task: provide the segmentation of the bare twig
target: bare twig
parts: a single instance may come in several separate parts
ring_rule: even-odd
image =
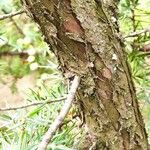
[[[14,51],[3,51],[5,52],[0,52],[0,57],[3,56],[14,56],[27,57],[28,55],[28,53],[24,51],[22,52],[20,52],[16,51],[18,52]],[[7,44],[7,43],[6,42],[6,44]],[[11,45],[10,44],[10,46],[11,46]]]
[[[131,34],[124,36],[124,38],[135,37],[147,32],[150,32],[150,28],[146,28],[148,29],[144,29],[140,31],[132,32]]]
[[[8,14],[0,15],[0,20],[2,20],[13,17],[14,16],[24,13],[25,13],[25,10],[18,10],[20,11],[10,13]]]
[[[26,12],[23,10],[21,10],[19,11],[15,13],[14,11],[13,16],[12,15],[12,13],[8,14],[6,13],[8,12],[4,9],[1,10],[5,13],[5,15],[9,15],[9,17],[6,17],[10,19],[10,20],[14,25],[20,34],[21,35],[24,37],[25,35],[23,32],[22,28],[20,28],[16,21],[11,17],[15,16],[20,14],[20,11],[22,12],[21,13]],[[15,14],[15,15],[14,16],[14,14]],[[6,18],[5,17],[5,19],[6,19]]]
[[[56,119],[50,127],[44,136],[40,144],[39,145],[38,150],[46,150],[47,147],[52,138],[56,131],[59,127],[60,125],[63,121],[65,117],[69,111],[73,102],[73,100],[75,96],[75,94],[79,85],[80,79],[80,77],[76,76],[75,75],[70,91],[68,95],[65,103],[60,113]]]
[[[135,5],[133,9],[131,9],[132,18],[131,16],[131,18],[133,30],[133,32],[135,32],[137,27],[136,23],[135,14],[135,10],[136,6]]]
[[[52,101],[48,100],[50,101],[40,102],[32,103],[27,105],[15,107],[4,108],[0,108],[0,111],[5,111],[16,110],[26,108],[33,106],[42,105],[43,104],[47,104],[54,103],[62,101],[66,99],[66,97],[63,97]]]
[[[145,56],[143,57],[150,55],[150,51],[145,51],[147,52],[141,52],[136,55],[138,56]]]
[[[15,20],[16,19],[10,18],[10,20],[14,25],[20,34],[21,35],[24,37],[25,37],[25,35],[22,28],[21,28]]]
[[[4,51],[0,52],[0,57],[5,56],[13,56],[11,57],[16,56],[18,56],[26,58],[27,57],[31,55],[27,52],[25,51],[20,52],[16,51],[5,51],[3,52]],[[41,52],[37,52],[33,55],[36,56],[41,55]],[[10,46],[12,45],[10,45],[6,43],[6,45]]]

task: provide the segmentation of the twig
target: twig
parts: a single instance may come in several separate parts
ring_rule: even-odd
[[[26,108],[33,106],[42,105],[43,104],[47,104],[54,103],[62,101],[66,99],[66,97],[63,97],[52,101],[48,100],[50,101],[40,102],[32,103],[27,105],[15,107],[4,108],[0,108],[0,111],[5,111],[16,110]]]
[[[8,14],[0,15],[0,20],[2,20],[13,17],[14,16],[24,13],[25,13],[25,10],[18,10],[20,11],[10,13]]]
[[[131,34],[124,36],[124,39],[127,38],[131,37],[135,37],[147,32],[150,32],[150,28],[146,29],[144,29],[140,31],[132,32]]]
[[[0,57],[3,56],[14,56],[27,57],[28,55],[28,53],[24,51],[22,52],[20,52],[16,51],[18,52],[12,51],[3,51],[5,52],[0,52]],[[6,42],[6,44],[7,44],[7,43]],[[10,44],[10,46],[11,46],[11,45]]]
[[[20,34],[21,35],[24,37],[25,37],[25,34],[24,34],[22,29],[18,26],[17,22],[12,18],[13,16],[10,15],[11,13],[9,15],[10,17],[8,17],[10,20],[14,25]],[[7,15],[8,15],[7,12],[5,9],[2,9],[3,12]],[[18,14],[17,12],[17,14],[15,13],[17,16]],[[20,9],[20,11],[21,11],[21,10]],[[23,11],[23,10],[22,9],[22,11]],[[20,12],[19,13],[20,15]]]
[[[135,32],[137,27],[135,17],[135,10],[136,6],[135,5],[133,9],[131,9],[132,18],[131,16],[131,18],[133,30],[133,32]]]
[[[27,57],[31,55],[27,52],[25,51],[20,52],[16,51],[3,51],[5,52],[0,52],[0,57],[5,56],[14,56]],[[41,52],[37,52],[33,55],[36,56],[41,55]],[[6,45],[10,46],[12,45],[10,45],[6,43]]]
[[[141,52],[136,55],[138,56],[145,56],[143,57],[150,55],[150,51],[145,51],[147,52]]]
[[[24,37],[25,37],[25,35],[22,28],[19,26],[15,20],[16,19],[10,18],[10,20],[14,25],[20,34],[21,35]]]
[[[65,117],[69,111],[73,102],[73,100],[75,96],[75,94],[79,85],[80,79],[80,77],[76,76],[75,76],[70,90],[69,95],[68,93],[66,101],[60,113],[53,123],[45,134],[40,144],[39,145],[38,150],[46,150],[47,147],[52,138],[56,131],[59,127],[60,125],[63,121]]]

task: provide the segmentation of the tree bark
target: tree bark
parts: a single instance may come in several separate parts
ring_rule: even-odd
[[[95,143],[95,149],[102,150],[147,150],[148,148],[147,136],[142,117],[140,113],[133,83],[131,77],[130,69],[128,65],[123,43],[119,37],[119,32],[117,22],[117,8],[118,0],[42,0],[23,0],[23,3],[30,15],[39,26],[45,37],[46,41],[57,57],[58,61],[64,76],[71,79],[72,76],[77,75],[81,77],[81,81],[80,88],[77,95],[77,101],[83,114],[85,122],[89,130],[92,142]],[[88,149],[93,145],[89,145]],[[81,150],[85,148],[82,146]]]

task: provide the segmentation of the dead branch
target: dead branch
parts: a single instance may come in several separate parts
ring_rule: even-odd
[[[10,13],[8,14],[0,15],[0,20],[2,20],[13,17],[14,16],[24,13],[25,13],[25,10],[18,10],[20,11]]]
[[[62,101],[66,99],[66,97],[64,97],[57,99],[52,101],[52,100],[47,101],[43,102],[37,102],[26,105],[22,106],[14,107],[4,108],[0,108],[0,111],[8,111],[21,109],[26,108],[33,106],[42,105],[43,104],[47,104],[54,103]]]
[[[80,79],[80,78],[81,77],[75,76],[70,90],[69,95],[68,93],[66,101],[60,113],[53,123],[45,134],[40,144],[39,145],[38,150],[46,150],[48,145],[56,131],[59,127],[63,121],[65,117],[69,111],[73,102],[73,100],[75,96],[75,94],[79,85]]]
[[[148,29],[144,29],[140,31],[132,32],[131,34],[124,36],[124,40],[126,38],[132,37],[135,37],[141,35],[141,34],[149,32],[150,34],[150,28],[146,28]]]
[[[28,57],[28,53],[23,51],[24,52],[20,52],[16,51],[17,52],[13,51],[3,51],[5,52],[0,52],[0,57],[5,56],[17,56],[24,57]],[[7,44],[7,43],[6,42],[6,44]]]

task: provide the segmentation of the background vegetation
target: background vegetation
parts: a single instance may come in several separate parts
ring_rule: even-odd
[[[54,55],[45,42],[36,24],[24,13],[4,20],[0,20],[0,82],[5,84],[10,76],[12,79],[10,86],[12,93],[17,93],[19,89],[16,85],[17,81],[25,76],[34,74],[35,81],[34,88],[30,89],[25,92],[26,96],[22,97],[23,101],[22,104],[31,103],[42,102],[42,104],[27,108],[10,111],[0,111],[0,149],[5,150],[35,150],[49,126],[57,116],[62,106],[63,102],[48,104],[47,101],[59,99],[61,97],[65,97],[68,91],[69,85],[66,80],[64,81],[58,66],[56,59]],[[150,60],[150,26],[149,28],[150,20],[150,12],[149,8],[150,4],[150,0],[121,0],[119,7],[120,12],[119,15],[119,22],[123,40],[124,40],[128,57],[132,70],[133,77],[137,91],[139,103],[145,121],[147,133],[150,135]],[[49,146],[49,150],[69,150],[73,145],[75,139],[81,137],[82,131],[80,127],[79,114],[77,107],[73,107],[66,119],[53,139],[53,142]],[[21,5],[19,0],[0,0],[0,15],[11,13],[21,9]],[[5,99],[0,99],[0,102],[5,102]],[[16,102],[13,106],[17,106]],[[8,104],[4,106],[9,106]]]

